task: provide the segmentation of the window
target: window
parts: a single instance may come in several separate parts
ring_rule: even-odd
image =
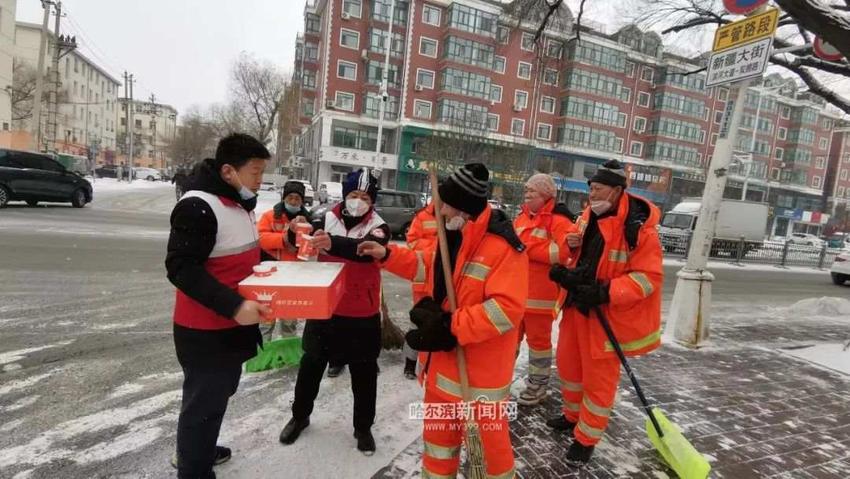
[[[712,146],[716,145],[719,135],[717,134],[712,134],[710,140],[710,145]]]
[[[531,72],[532,66],[530,63],[524,62],[519,62],[518,65],[517,77],[526,80],[530,80],[531,76]]]
[[[819,188],[821,187],[822,179],[820,176],[813,176],[812,179],[812,187],[815,188]]]
[[[434,87],[435,72],[428,70],[419,68],[417,71],[417,78],[416,85],[422,87],[422,88],[433,89]]]
[[[646,125],[647,121],[646,118],[642,117],[635,117],[633,123],[633,130],[638,133],[643,133],[646,129]]]
[[[609,126],[619,126],[622,120],[619,115],[619,110],[616,106],[600,102],[585,99],[578,97],[567,97],[562,102],[561,116],[564,116],[597,123]]]
[[[314,99],[304,98],[302,100],[302,116],[312,117],[315,112],[315,108]]]
[[[772,168],[770,174],[770,179],[773,181],[778,181],[780,177],[780,169],[776,168]]]
[[[457,62],[489,69],[493,67],[495,50],[493,46],[455,36],[448,36],[445,42],[444,56],[448,59]]]
[[[551,137],[552,125],[543,123],[538,123],[537,127],[536,136],[537,139],[540,140],[550,141]]]
[[[413,117],[421,119],[431,119],[432,111],[432,103],[427,101],[419,100],[414,100],[414,108]]]
[[[527,108],[528,100],[528,94],[526,91],[518,90],[515,92],[515,96],[514,107],[517,108],[523,109]]]
[[[392,0],[372,0],[372,18],[379,21],[385,22],[389,22],[390,18],[389,18]],[[393,15],[393,23],[397,25],[406,25],[408,14],[408,1],[396,0]]]
[[[384,62],[380,61],[369,61],[367,67],[367,77],[366,81],[371,84],[380,85],[382,81],[383,70]],[[399,65],[394,64],[390,64],[389,73],[388,71],[387,80],[389,85],[400,86]]]
[[[559,74],[556,69],[548,69],[548,68],[544,70],[543,84],[547,85],[556,86],[558,85]]]
[[[439,8],[429,5],[424,5],[422,13],[422,22],[429,25],[437,26],[441,26],[441,11]]]
[[[650,104],[651,97],[649,93],[643,92],[639,92],[638,97],[638,105],[645,108],[648,108]]]
[[[502,56],[494,56],[494,71],[500,74],[504,74],[506,70],[506,58]]]
[[[587,64],[603,68],[621,73],[624,73],[626,68],[626,56],[625,52],[586,41],[572,42],[568,48],[568,58],[578,63]]]
[[[654,79],[654,71],[652,68],[643,66],[641,70],[641,80],[645,82],[652,82]]]
[[[497,39],[500,44],[506,44],[509,42],[510,34],[510,28],[503,26],[499,26],[497,32]]]
[[[489,76],[479,74],[464,70],[452,68],[447,68],[442,71],[441,78],[441,90],[449,92],[484,99],[490,99],[490,95],[491,81]]]
[[[592,128],[568,123],[558,129],[558,143],[580,147],[598,151],[603,151],[617,153],[622,151],[623,140],[619,138],[612,132],[608,130]]]
[[[361,14],[362,6],[361,0],[343,0],[343,12],[347,14],[352,17],[361,18]]]
[[[310,42],[305,43],[305,48],[304,52],[305,60],[310,61],[317,61],[319,56],[318,43]]]
[[[784,119],[790,119],[791,111],[790,107],[787,107],[783,106],[781,110],[781,118]]]
[[[704,138],[700,142],[701,134],[700,126],[696,123],[692,123],[666,117],[660,117],[653,120],[651,124],[651,132],[657,135],[669,138],[696,143],[704,143]]]
[[[360,36],[359,32],[342,28],[340,32],[340,46],[347,48],[358,50],[360,42]]]
[[[831,130],[833,126],[833,121],[829,119],[824,119],[822,123],[822,126],[824,129]]]
[[[780,160],[782,160],[784,157],[784,149],[779,147],[776,147],[774,155],[775,159]]]
[[[563,48],[561,43],[557,41],[553,40],[549,40],[546,45],[546,56],[553,58],[561,58],[562,54],[562,50]]]
[[[695,118],[703,120],[707,120],[707,109],[702,100],[699,100],[675,93],[666,92],[655,95],[655,108],[665,111]]]
[[[778,130],[778,139],[783,140],[785,140],[787,137],[787,129],[782,127],[779,127]]]
[[[494,114],[488,113],[487,118],[487,129],[491,131],[498,131],[499,127],[499,120],[500,118],[498,114]]]
[[[137,128],[141,129],[142,127],[142,120],[140,119],[136,119],[135,122],[135,128]]]
[[[541,99],[541,105],[540,110],[545,113],[554,114],[555,112],[555,104],[556,100],[552,97],[544,96]]]
[[[718,100],[722,101],[726,101],[728,97],[729,90],[726,88],[718,88],[717,91],[717,96]]]
[[[354,112],[354,106],[355,98],[354,94],[343,92],[337,91],[335,95],[335,108],[346,111]]]
[[[513,118],[511,126],[511,133],[516,136],[523,136],[524,134],[525,120],[521,119]]]
[[[357,64],[340,60],[338,62],[338,69],[337,74],[338,78],[356,81],[357,79]]]
[[[824,169],[825,167],[825,157],[821,156],[819,156],[815,158],[815,167],[818,169]]]
[[[819,141],[819,149],[823,149],[821,150],[827,149],[828,145],[828,141],[827,138],[820,138]]]
[[[842,181],[847,180],[848,176],[848,171],[847,169],[843,169],[840,174],[840,178]]]
[[[496,37],[498,15],[489,13],[464,5],[457,3],[453,3],[449,9],[448,18],[448,27],[492,38]]]
[[[534,35],[530,33],[522,32],[522,38],[521,49],[525,51],[534,51]]]
[[[630,155],[636,157],[641,157],[643,152],[643,143],[641,142],[633,141],[630,145]]]
[[[487,108],[482,106],[449,99],[443,99],[438,102],[438,114],[440,121],[451,124],[458,125],[480,127],[485,127],[487,120]]]
[[[632,90],[630,88],[624,87],[622,89],[622,101],[629,103],[631,102],[631,94]]]
[[[387,31],[379,29],[373,28],[370,31],[370,43],[369,47],[371,51],[385,55],[386,53]],[[398,33],[393,33],[392,38],[391,55],[396,56],[403,56],[405,52],[405,41],[403,36]]]
[[[320,33],[320,20],[318,16],[313,14],[307,14],[305,18],[305,32],[310,33]]]
[[[840,185],[837,189],[837,197],[844,197],[845,193],[845,188],[841,186]]]
[[[646,147],[646,157],[658,161],[662,161],[684,166],[695,167],[701,167],[701,155],[696,148],[664,142],[658,141],[649,143]]]
[[[502,99],[503,90],[502,86],[496,85],[491,85],[490,94],[490,101],[497,103],[501,103]]]
[[[634,77],[635,71],[635,67],[636,69],[635,63],[628,61],[626,63],[626,73],[627,77],[632,78]]]
[[[420,37],[420,42],[419,53],[421,55],[433,58],[437,58],[438,45],[438,41],[436,40],[424,37]]]

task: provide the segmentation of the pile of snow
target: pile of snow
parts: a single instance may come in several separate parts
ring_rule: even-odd
[[[92,184],[95,194],[106,192],[126,191],[131,190],[169,188],[170,189],[175,187],[169,182],[138,180],[129,183],[125,181],[119,182],[113,178],[106,178],[94,179],[88,178]]]
[[[784,350],[783,352],[789,355],[812,362],[830,369],[850,375],[850,348],[846,349],[844,344],[838,343],[825,343],[791,350]]]
[[[785,308],[785,312],[790,316],[829,316],[833,317],[850,316],[850,300],[836,297],[823,297],[819,298],[808,298],[797,302],[789,307]]]

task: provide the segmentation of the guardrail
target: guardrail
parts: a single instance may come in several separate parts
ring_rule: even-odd
[[[822,269],[830,267],[835,259],[843,250],[829,247],[825,244],[820,247],[795,244],[784,241],[773,241],[751,242],[742,238],[738,240],[726,239],[715,239],[712,244],[710,255],[711,260],[743,264],[747,263],[754,264],[774,265],[782,267],[789,266],[797,266],[812,267]],[[665,233],[660,236],[665,256],[683,258],[687,256],[691,241],[691,233]]]

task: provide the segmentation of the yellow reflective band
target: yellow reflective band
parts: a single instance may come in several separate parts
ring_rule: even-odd
[[[542,375],[549,376],[551,368],[551,365],[544,367],[539,367],[532,364],[529,364],[528,370],[529,374],[534,375]]]
[[[557,301],[542,300],[538,300],[528,299],[526,302],[526,308],[531,309],[554,310],[557,305]]]
[[[548,239],[548,234],[546,230],[541,228],[534,228],[532,231],[531,235],[534,237],[542,239]]]
[[[628,260],[628,252],[623,250],[609,250],[609,261],[619,263],[626,263]]]
[[[469,262],[464,265],[462,272],[463,275],[475,279],[482,281],[485,281],[487,276],[492,268],[484,264],[475,262]]]
[[[516,227],[516,233],[518,237],[520,235],[528,228],[524,227],[518,227],[517,229]]]
[[[480,388],[470,387],[471,400],[476,401],[487,401],[492,402],[501,401],[507,398],[510,392],[510,383],[502,387],[492,388]],[[454,381],[438,373],[436,380],[436,387],[442,391],[458,398],[462,398],[462,391],[460,383]]]
[[[426,279],[426,269],[425,265],[424,256],[421,251],[415,251],[416,256],[417,260],[417,267],[416,274],[413,280],[414,283],[425,283]]]
[[[628,273],[628,277],[634,281],[641,289],[644,297],[650,296],[654,290],[652,284],[647,275],[643,273],[636,272]]]
[[[449,475],[445,475],[434,473],[429,471],[423,466],[421,473],[421,479],[454,479],[457,477],[456,474]]]
[[[588,425],[583,421],[580,420],[577,426],[579,430],[589,437],[593,439],[600,439],[604,433],[603,429],[594,428]]]
[[[587,227],[587,223],[584,219],[583,217],[579,217],[576,223],[580,234],[583,235]]]
[[[540,350],[536,350],[529,348],[529,357],[532,359],[538,359],[542,358],[549,359],[552,357],[552,349]]]
[[[575,402],[564,401],[563,406],[566,410],[577,413],[580,412],[581,407],[579,403]]]
[[[515,475],[515,470],[513,467],[512,469],[502,474],[495,475],[487,474],[486,477],[488,479],[512,479]]]
[[[549,244],[549,255],[550,265],[554,265],[559,263],[560,249],[558,245],[554,241]]]
[[[660,341],[661,333],[659,330],[643,338],[630,342],[621,344],[621,347],[624,352],[629,352],[641,350],[659,341]],[[614,351],[613,347],[609,341],[606,341],[605,345],[605,349],[607,352]]]
[[[559,378],[561,385],[561,389],[573,392],[580,392],[584,389],[581,383],[572,382],[564,380]]]
[[[422,222],[423,229],[436,229],[437,227],[437,222],[434,220],[427,220]]]
[[[609,417],[612,409],[610,408],[602,407],[597,405],[590,400],[585,393],[582,403],[586,409],[587,409],[593,414],[600,417]]]
[[[459,457],[460,450],[460,446],[448,447],[439,445],[425,441],[424,444],[424,454],[436,459],[449,460]]]
[[[484,312],[491,323],[499,332],[501,335],[513,328],[513,325],[496,300],[491,298],[483,303]]]

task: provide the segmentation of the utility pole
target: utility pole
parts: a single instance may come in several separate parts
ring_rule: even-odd
[[[388,93],[388,85],[390,61],[390,57],[393,40],[393,30],[394,20],[395,0],[391,0],[390,5],[387,36],[386,39],[386,50],[384,66],[382,70],[382,79],[380,89],[380,99],[378,119],[376,154],[374,158],[374,166],[378,168],[378,158],[381,154],[381,145],[382,141],[384,117],[389,96]]]
[[[36,83],[33,106],[33,116],[31,128],[32,139],[31,148],[34,151],[39,151],[41,144],[41,120],[42,100],[44,85],[44,66],[47,46],[48,26],[50,11],[50,7],[54,2],[47,0],[42,0],[41,4],[44,10],[37,70],[36,73]]]
[[[152,93],[150,97],[150,101],[152,105],[151,115],[153,119],[152,124],[152,134],[151,145],[153,156],[154,161],[158,160],[157,159],[156,145],[157,137],[157,125],[158,111],[155,94]]]
[[[56,151],[57,132],[58,126],[58,92],[61,85],[59,67],[59,62],[62,57],[76,48],[76,41],[75,37],[60,35],[60,25],[62,14],[62,1],[55,3],[56,14],[54,33],[55,40],[52,61],[52,89],[50,90],[48,120],[49,144],[49,150]]]
[[[129,74],[129,101],[128,105],[129,113],[129,122],[128,126],[129,136],[129,149],[130,163],[128,166],[129,170],[128,181],[132,182],[133,178],[134,156],[134,108],[133,94],[134,74]]]

